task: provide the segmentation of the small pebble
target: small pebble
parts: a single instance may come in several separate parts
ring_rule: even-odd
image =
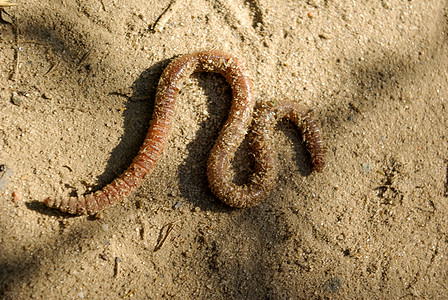
[[[360,165],[362,165],[363,173],[366,174],[370,173],[372,171],[373,167],[373,165],[372,164],[368,162],[365,162]]]
[[[0,19],[4,22],[11,24],[15,24],[13,20],[9,14],[5,12],[2,8],[2,10],[0,10]]]
[[[328,280],[323,284],[323,288],[328,292],[334,293],[338,291],[342,285],[342,280],[339,278],[335,277]]]
[[[178,201],[174,204],[173,209],[176,210],[181,206],[181,202]]]
[[[13,92],[12,95],[11,100],[13,104],[18,106],[22,103],[23,99],[22,98],[17,92]]]
[[[6,165],[0,165],[0,191],[1,191],[5,190],[9,182],[9,178],[12,174],[12,170],[11,169],[6,167]]]
[[[13,201],[13,202],[17,204],[18,203],[22,200],[22,195],[18,192],[14,192],[12,193]]]
[[[42,98],[47,99],[51,99],[51,97],[48,93],[44,92],[42,95]]]

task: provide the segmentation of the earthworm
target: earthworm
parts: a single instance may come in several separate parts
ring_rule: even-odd
[[[56,199],[48,198],[43,201],[48,206],[72,214],[88,214],[93,215],[122,200],[143,183],[145,179],[152,171],[160,158],[168,140],[170,131],[175,118],[175,108],[177,96],[185,80],[195,72],[202,71],[219,73],[226,79],[232,89],[232,102],[228,117],[210,153],[207,168],[207,174],[211,190],[221,201],[233,207],[243,208],[255,205],[265,198],[273,187],[276,179],[276,156],[272,148],[271,131],[278,119],[285,117],[297,124],[302,131],[315,170],[320,171],[324,164],[324,149],[319,127],[312,113],[304,106],[288,102],[280,102],[263,106],[257,111],[259,116],[253,127],[253,148],[255,160],[255,172],[248,184],[240,186],[233,184],[229,170],[235,153],[247,134],[253,118],[255,103],[252,83],[243,64],[235,57],[217,50],[201,51],[181,56],[171,61],[162,74],[157,88],[153,114],[147,135],[141,148],[128,169],[120,176],[100,190],[90,194]]]
[[[277,155],[273,148],[274,143],[272,139],[272,133],[275,125],[280,119],[285,118],[293,122],[301,132],[307,148],[310,154],[314,171],[321,172],[324,166],[324,157],[325,149],[319,127],[312,111],[305,106],[289,101],[274,101],[258,107],[252,130],[252,136],[251,145],[254,156],[254,172],[249,184],[239,186],[232,182],[229,170],[231,166],[231,161],[236,150],[235,145],[223,145],[218,138],[210,154],[207,168],[209,184],[212,191],[220,200],[230,206],[238,208],[245,208],[254,206],[267,197],[274,186],[277,178]]]

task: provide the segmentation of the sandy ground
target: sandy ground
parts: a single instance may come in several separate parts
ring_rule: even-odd
[[[394,0],[355,1],[191,0],[166,1],[70,0],[19,1],[18,6],[6,8],[1,15],[0,38],[0,299],[160,299],[241,299],[354,298],[375,299],[448,298],[448,52],[448,1]],[[206,159],[229,107],[232,92],[221,76],[203,73],[193,76],[181,91],[175,125],[168,146],[154,173],[129,199],[103,212],[101,219],[68,216],[43,207],[40,202],[47,197],[82,194],[103,187],[128,166],[141,145],[150,121],[158,78],[169,60],[178,55],[209,47],[224,50],[242,59],[255,82],[259,102],[287,98],[312,106],[322,127],[328,147],[326,168],[323,173],[311,173],[308,155],[295,128],[286,122],[279,125],[275,137],[281,165],[277,187],[265,201],[252,209],[236,210],[221,204],[210,191],[206,179]],[[248,147],[242,147],[236,160],[246,162]]]

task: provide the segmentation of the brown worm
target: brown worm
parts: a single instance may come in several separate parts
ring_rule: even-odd
[[[310,110],[303,105],[297,104],[290,101],[280,101],[266,104],[258,108],[252,129],[252,138],[251,145],[254,156],[254,173],[249,184],[241,186],[234,184],[231,179],[229,170],[231,166],[231,161],[238,145],[223,145],[219,139],[216,142],[209,157],[208,168],[208,178],[211,190],[220,200],[230,206],[238,208],[247,208],[255,205],[268,196],[275,184],[277,177],[277,155],[273,148],[274,143],[272,139],[272,133],[275,125],[280,119],[285,118],[293,122],[302,133],[307,148],[311,156],[311,160],[314,170],[320,172],[324,166],[324,157],[325,149],[318,124]]]
[[[240,186],[234,185],[229,171],[235,152],[244,139],[251,123],[255,104],[252,81],[247,75],[247,71],[237,58],[220,51],[201,51],[178,57],[169,63],[161,76],[157,89],[153,115],[147,135],[139,152],[129,167],[124,173],[102,189],[90,194],[73,197],[55,199],[47,198],[44,202],[47,206],[72,214],[95,214],[126,197],[144,181],[146,176],[151,173],[160,157],[168,140],[170,130],[175,118],[174,114],[177,96],[185,80],[195,72],[201,71],[218,73],[225,77],[232,89],[232,102],[228,117],[211,151],[207,167],[207,174],[211,190],[223,202],[233,207],[245,208],[255,205],[265,198],[273,187],[277,176],[276,167],[276,156],[272,148],[271,132],[278,119],[286,118],[294,122],[302,132],[315,170],[320,171],[324,165],[324,148],[318,125],[311,112],[306,107],[290,102],[280,102],[262,107],[258,112],[259,116],[253,127],[254,136],[252,145],[255,158],[255,171],[250,183]]]

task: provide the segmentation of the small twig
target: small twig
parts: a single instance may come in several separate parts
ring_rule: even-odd
[[[120,264],[122,261],[123,260],[119,257],[116,257],[115,260],[114,272],[114,276],[116,279],[119,275],[120,271]]]
[[[55,69],[58,64],[59,63],[56,63],[52,65],[49,69],[44,75],[48,75],[49,74]]]
[[[49,59],[52,63],[51,67],[48,70],[44,75],[44,76],[48,75],[55,70],[59,63],[57,60],[55,60],[53,52],[51,49],[51,47],[48,47],[48,53]]]
[[[20,51],[19,40],[19,33],[18,22],[17,18],[14,18],[15,25],[14,23],[13,26],[15,33],[16,51],[15,60],[15,64],[13,73],[10,75],[9,79],[14,81],[17,76],[19,69],[19,55]]]
[[[102,7],[104,11],[107,11],[106,7],[103,0],[99,1],[101,2]]]
[[[174,227],[177,222],[178,221],[175,221],[165,225],[162,227],[158,242],[154,249],[154,252],[160,250],[163,245],[171,232],[174,228]],[[167,229],[165,234],[162,238],[162,234],[163,230],[166,226]]]
[[[5,7],[17,6],[19,4],[15,3],[11,3],[10,0],[0,0],[0,8]]]
[[[169,20],[177,11],[181,5],[185,0],[173,0],[168,7],[164,12],[156,21],[153,25],[151,29],[156,32],[161,32],[164,28],[166,24]]]
[[[447,164],[446,169],[446,177],[444,185],[444,191],[443,195],[444,197],[448,197],[448,158],[446,161],[445,159],[446,166]]]
[[[86,61],[90,54],[92,50],[93,49],[89,49],[82,57],[77,65],[77,69],[78,68]]]
[[[134,289],[132,289],[132,290],[128,292],[124,297],[123,295],[123,299],[128,298],[129,296],[129,298],[133,296],[134,295],[136,290]]]

